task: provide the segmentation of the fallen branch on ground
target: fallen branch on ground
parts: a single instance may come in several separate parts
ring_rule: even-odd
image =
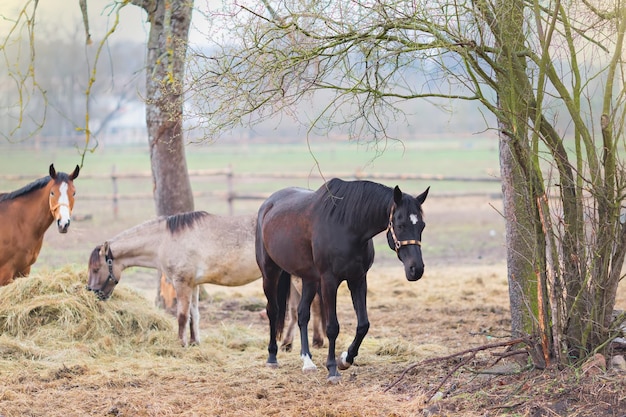
[[[387,392],[401,381],[407,373],[417,367],[432,363],[443,361],[463,356],[469,354],[469,356],[460,362],[445,376],[437,387],[431,391],[431,393],[426,400],[427,403],[443,385],[457,370],[471,361],[475,357],[478,352],[503,347],[508,347],[523,343],[532,346],[532,343],[526,338],[518,338],[507,341],[489,344],[476,347],[445,356],[441,357],[430,358],[408,366],[395,381],[382,391]]]

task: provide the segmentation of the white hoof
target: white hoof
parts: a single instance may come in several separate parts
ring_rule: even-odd
[[[272,363],[268,362],[265,363],[266,367],[274,369],[278,368],[279,366],[277,362]]]
[[[308,355],[303,354],[302,356],[301,354],[301,359],[303,360],[303,364],[302,371],[305,372],[313,372],[317,371],[317,367],[316,366]]]
[[[348,355],[347,352],[343,352],[340,357],[337,365],[340,370],[345,370],[347,369],[352,365],[346,361],[347,355]]]

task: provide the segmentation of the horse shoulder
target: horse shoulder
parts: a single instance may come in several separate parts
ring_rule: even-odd
[[[169,234],[160,241],[159,246],[156,251],[155,264],[158,269],[173,281],[187,282],[192,286],[195,264],[194,257],[198,247],[196,241],[187,238],[188,233],[179,233],[173,236]]]

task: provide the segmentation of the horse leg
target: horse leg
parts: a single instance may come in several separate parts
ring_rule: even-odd
[[[337,290],[338,286],[333,277],[328,278],[328,283],[324,276],[322,278],[322,295],[323,305],[326,311],[327,322],[326,333],[329,343],[326,365],[328,372],[327,380],[331,383],[337,383],[340,381],[341,377],[337,369],[337,364],[335,354],[336,340],[338,336],[340,328],[336,312]]]
[[[10,267],[4,267],[0,266],[0,286],[4,286],[9,284],[13,282],[13,272]]]
[[[31,266],[29,266],[31,265],[27,266],[21,270],[16,272],[15,276],[18,277],[26,277],[30,274]]]
[[[196,285],[193,289],[190,306],[190,345],[200,345],[199,336],[199,312],[198,308],[199,298],[199,294],[200,286]]]
[[[277,354],[278,349],[277,340],[277,333],[279,316],[278,289],[281,274],[282,270],[269,259],[265,259],[264,266],[260,268],[263,276],[263,289],[267,299],[266,312],[269,320],[270,330],[270,339],[268,345],[268,358],[266,364],[269,367],[278,367]],[[258,262],[260,266],[262,264]]]
[[[190,311],[190,307],[192,295],[192,288],[184,282],[177,280],[173,280],[174,286],[176,290],[177,305],[178,337],[183,347],[187,347],[186,330],[187,326],[189,323]]]
[[[354,358],[358,355],[358,351],[362,342],[370,327],[366,306],[366,301],[367,285],[366,278],[355,282],[348,282],[348,286],[350,290],[353,306],[357,316],[357,325],[355,338],[346,352],[343,352],[340,358],[338,366],[341,371],[349,368],[353,364]]]
[[[316,294],[316,290],[318,285],[317,281],[312,279],[306,280],[302,279],[302,294],[298,308],[298,325],[300,330],[301,346],[301,358],[303,361],[303,371],[308,372],[317,370],[316,366],[311,359],[312,357],[309,346],[308,339],[308,325],[310,318],[311,304],[313,299]]]
[[[312,345],[316,348],[322,348],[324,344],[324,321],[322,315],[323,314],[320,296],[319,294],[316,294],[311,305],[311,313],[313,317],[313,340]]]
[[[286,351],[291,351],[294,334],[297,322],[297,310],[300,299],[300,291],[294,286],[293,281],[294,277],[292,280],[290,294],[286,315],[287,329],[282,342],[281,346],[281,350]]]

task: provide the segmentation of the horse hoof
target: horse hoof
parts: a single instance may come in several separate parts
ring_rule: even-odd
[[[310,373],[317,372],[317,368],[314,364],[313,366],[303,366],[302,371],[305,373]]]
[[[315,372],[317,369],[316,365],[315,365],[309,355],[304,354],[300,356],[303,361],[303,366],[302,368],[303,372]]]
[[[341,370],[345,370],[349,368],[352,364],[348,362],[347,363],[346,357],[347,359],[347,352],[343,352],[340,357],[338,362],[337,367]]]
[[[290,342],[289,344],[285,344],[281,346],[281,350],[285,352],[290,352],[292,349],[292,345]]]
[[[341,376],[339,375],[336,376],[330,376],[327,378],[327,382],[330,384],[335,385],[341,382]]]
[[[279,366],[277,362],[266,362],[266,367],[274,369],[278,368]]]

